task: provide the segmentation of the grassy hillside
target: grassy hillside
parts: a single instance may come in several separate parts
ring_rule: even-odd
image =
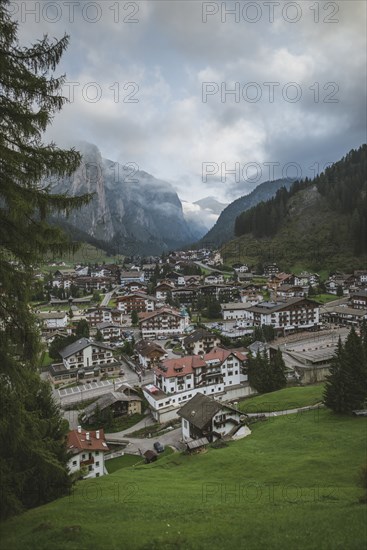
[[[337,417],[325,409],[293,416],[276,418],[252,425],[252,435],[221,449],[210,449],[207,453],[191,456],[173,454],[151,465],[124,468],[100,479],[81,482],[72,495],[14,518],[1,525],[2,547],[13,549],[141,549],[210,549],[235,548],[284,550],[289,549],[364,549],[366,540],[366,506],[357,502],[363,491],[356,486],[358,470],[366,459],[366,418]]]
[[[93,264],[98,263],[100,264],[105,263],[110,263],[121,262],[122,256],[114,256],[109,254],[105,251],[91,244],[83,242],[75,253],[69,253],[59,257],[53,257],[46,260],[47,265],[43,266],[44,270],[52,270],[52,271],[65,269],[69,267],[73,267],[76,263],[81,263],[85,264],[89,263]],[[48,263],[63,262],[67,265],[63,266],[48,266]]]
[[[256,205],[262,201],[266,201],[275,195],[276,191],[283,186],[289,189],[294,180],[289,178],[272,181],[268,181],[260,184],[250,193],[237,199],[227,206],[221,213],[215,224],[203,238],[199,242],[200,246],[220,245],[225,242],[234,237],[234,229],[236,216]]]
[[[315,186],[299,192],[290,199],[288,209],[289,215],[273,238],[256,238],[251,234],[244,235],[226,244],[221,248],[225,264],[232,264],[239,261],[248,263],[252,265],[276,261],[284,271],[298,271],[301,263],[303,269],[318,271],[322,268],[329,270],[344,269],[348,271],[359,268],[363,269],[367,262],[367,256],[356,257],[353,252],[353,244],[348,237],[349,215],[336,212],[330,207],[328,200],[320,195]]]
[[[270,412],[294,409],[316,404],[322,402],[322,397],[324,388],[324,384],[317,384],[300,387],[289,387],[277,391],[248,398],[239,403],[239,408],[246,413],[251,413]]]
[[[339,161],[326,168],[324,172],[314,178],[295,182],[289,190],[281,188],[272,199],[262,202],[240,214],[235,221],[235,235],[239,238],[223,246],[222,252],[226,263],[241,261],[256,265],[276,261],[283,270],[296,272],[300,267],[318,271],[327,269],[331,271],[339,269],[350,271],[359,268],[365,268],[367,261],[367,184],[366,180],[367,160],[367,145],[363,144],[358,150],[352,150]]]

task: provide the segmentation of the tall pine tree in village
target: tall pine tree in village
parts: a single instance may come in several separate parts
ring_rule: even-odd
[[[337,350],[331,364],[330,373],[327,378],[324,394],[324,402],[327,407],[338,413],[349,413],[354,410],[366,406],[367,394],[367,350],[366,331],[364,326],[361,331],[361,336],[358,336],[354,328],[350,332],[344,345],[339,338]]]
[[[62,107],[66,100],[60,93],[65,78],[52,75],[68,43],[67,35],[57,41],[50,41],[47,36],[28,48],[20,47],[17,37],[17,25],[9,16],[9,3],[3,0],[0,4],[0,236],[0,401],[1,411],[0,434],[0,514],[3,518],[27,508],[52,500],[67,490],[69,482],[65,441],[65,424],[52,398],[49,386],[41,380],[37,371],[39,356],[39,338],[34,317],[29,307],[29,300],[33,285],[33,269],[46,253],[61,253],[73,248],[61,231],[48,223],[48,216],[54,212],[68,212],[87,203],[90,196],[74,198],[50,194],[49,189],[40,183],[50,176],[62,177],[72,174],[80,163],[80,155],[74,150],[61,150],[53,144],[43,144],[42,135],[52,118]]]
[[[265,349],[262,353],[258,352],[255,356],[249,355],[247,368],[249,383],[254,389],[260,393],[266,393],[281,389],[286,386],[287,381],[285,371],[286,370],[282,354],[279,347],[274,356],[270,360]]]

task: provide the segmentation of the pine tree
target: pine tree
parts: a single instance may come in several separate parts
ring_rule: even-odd
[[[73,198],[62,195],[51,195],[48,186],[41,183],[51,176],[62,177],[71,175],[80,163],[80,155],[74,150],[61,150],[52,143],[45,146],[41,136],[55,115],[67,100],[59,94],[65,78],[52,75],[68,43],[68,36],[52,43],[46,36],[29,48],[20,47],[17,38],[17,24],[11,20],[8,11],[9,3],[3,0],[0,4],[0,272],[0,402],[2,407],[0,429],[0,517],[6,517],[28,507],[47,502],[67,490],[69,483],[65,442],[66,428],[59,411],[52,401],[49,385],[41,381],[36,370],[40,348],[35,318],[29,307],[29,299],[33,291],[33,266],[40,262],[46,253],[58,255],[75,249],[59,228],[48,223],[49,215],[58,212],[69,213],[74,207],[81,207],[90,200],[90,196]]]
[[[286,367],[283,358],[282,353],[278,347],[276,352],[271,361],[272,383],[272,391],[280,389],[286,386],[287,382],[286,373]]]
[[[353,327],[344,345],[339,340],[336,353],[331,363],[330,373],[327,377],[324,394],[324,404],[335,412],[340,413],[348,413],[363,406],[367,398],[367,372],[366,355],[363,343],[363,338],[358,337]]]
[[[89,338],[90,333],[89,329],[89,325],[87,321],[84,319],[80,319],[82,320],[79,320],[76,326],[75,335],[79,338]]]
[[[139,322],[139,319],[138,314],[136,310],[133,310],[131,313],[131,322],[133,326],[137,326]]]

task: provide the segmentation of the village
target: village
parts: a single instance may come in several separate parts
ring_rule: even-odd
[[[160,257],[126,259],[124,264],[80,264],[68,269],[63,262],[50,264],[47,275],[40,272],[37,276],[40,299],[33,303],[44,345],[42,375],[52,385],[54,398],[69,422],[68,448],[72,456],[69,462],[69,471],[83,478],[98,477],[107,473],[105,461],[125,453],[140,455],[146,462],[155,461],[167,444],[176,450],[195,452],[216,441],[244,437],[250,433],[245,415],[237,404],[257,392],[249,384],[247,368],[249,354],[265,353],[270,357],[280,350],[286,369],[287,385],[308,385],[324,381],[339,340],[345,341],[351,327],[358,329],[367,316],[367,271],[356,271],[350,274],[336,273],[323,282],[317,273],[283,273],[275,263],[264,265],[262,272],[240,263],[226,267],[218,250],[202,249],[191,251],[181,251]]]

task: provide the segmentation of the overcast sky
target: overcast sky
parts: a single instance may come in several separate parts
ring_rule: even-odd
[[[61,145],[86,140],[96,144],[104,157],[124,163],[136,163],[139,168],[173,184],[182,199],[192,201],[211,194],[226,203],[248,192],[261,182],[284,175],[310,177],[319,169],[366,141],[366,3],[362,1],[314,1],[202,2],[195,0],[117,2],[106,0],[99,2],[80,1],[36,2],[28,0],[10,3],[10,8],[20,25],[20,38],[25,45],[46,34],[60,38],[64,32],[70,35],[70,43],[56,74],[66,73],[67,84],[63,93],[72,100],[57,117],[47,135]]]

